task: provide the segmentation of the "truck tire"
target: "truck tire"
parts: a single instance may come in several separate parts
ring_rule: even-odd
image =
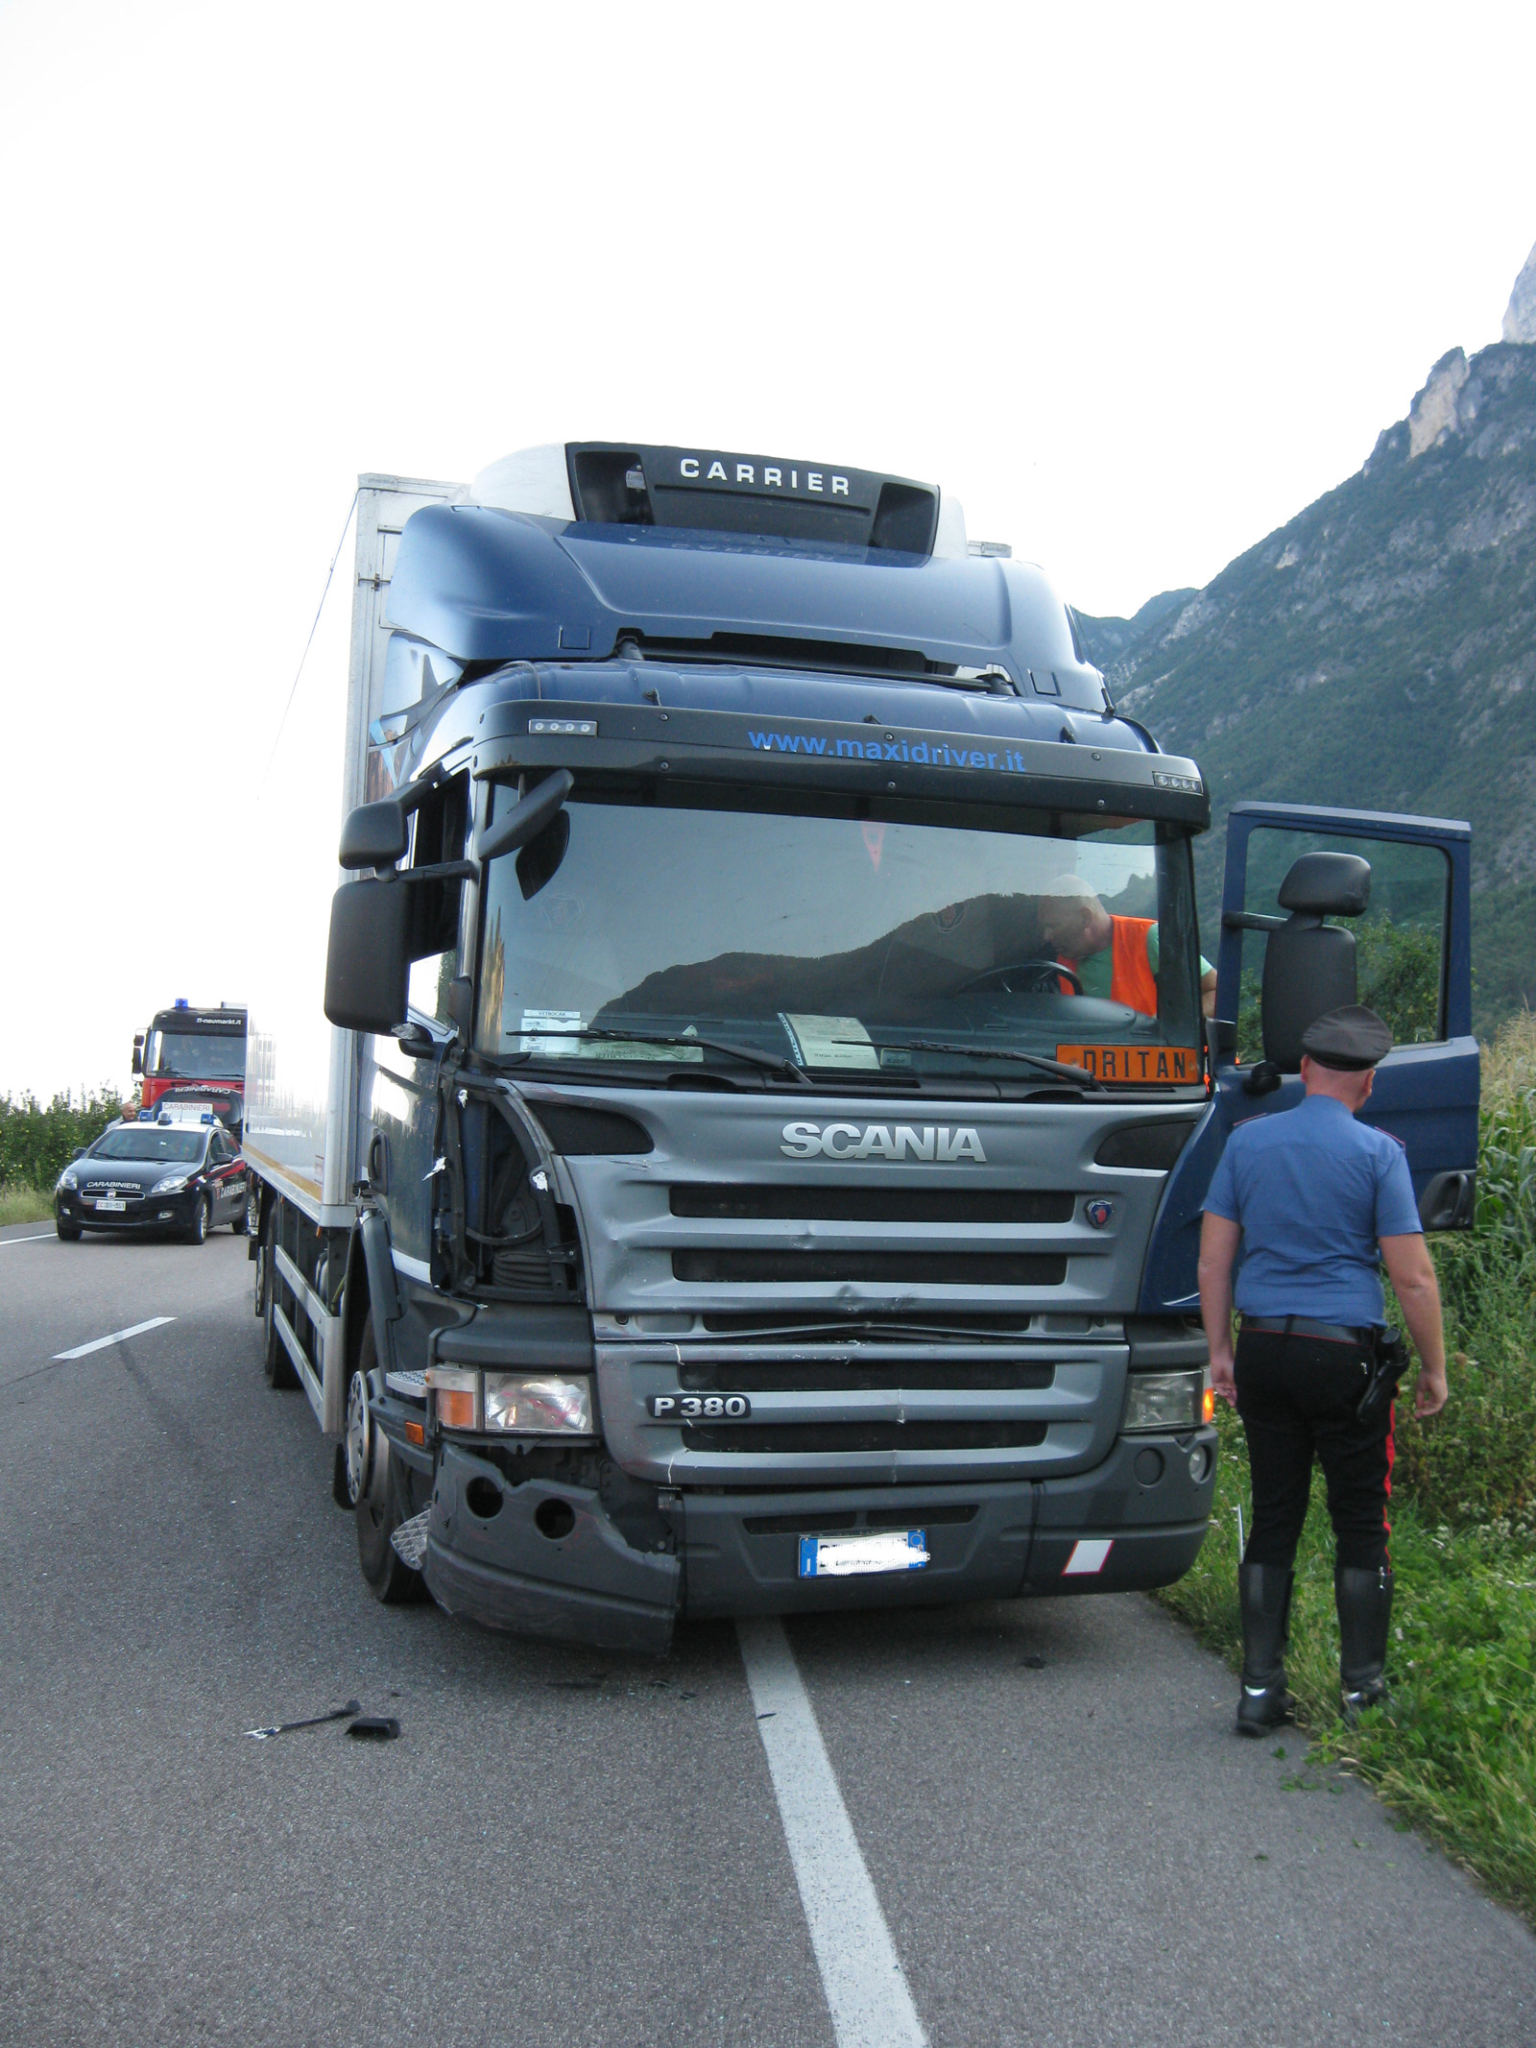
[[[298,1379],[275,1322],[275,1314],[277,1207],[275,1201],[269,1211],[258,1249],[256,1288],[257,1312],[263,1317],[263,1372],[269,1386],[275,1390],[285,1390],[298,1386]]]
[[[348,1387],[346,1455],[349,1493],[356,1487],[356,1522],[360,1571],[373,1596],[385,1605],[411,1604],[429,1597],[421,1574],[404,1563],[390,1541],[391,1534],[408,1517],[409,1507],[383,1432],[368,1426],[366,1379],[377,1363],[371,1317],[364,1327],[360,1352]]]

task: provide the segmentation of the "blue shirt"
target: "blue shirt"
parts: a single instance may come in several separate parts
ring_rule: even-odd
[[[1397,1140],[1358,1121],[1340,1101],[1315,1093],[1292,1110],[1251,1120],[1233,1129],[1211,1183],[1204,1210],[1240,1224],[1243,1236],[1234,1303],[1241,1313],[1266,1316],[1296,1315],[1353,1326],[1383,1322],[1378,1238],[1422,1232],[1406,1156]]]

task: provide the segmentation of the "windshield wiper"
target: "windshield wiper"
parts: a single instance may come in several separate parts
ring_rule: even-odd
[[[912,1039],[898,1044],[859,1040],[837,1042],[855,1044],[870,1043],[876,1051],[925,1051],[962,1057],[976,1056],[1024,1063],[1082,1086],[1107,1093],[1106,1085],[1082,1067],[1041,1055],[1015,1049]]]
[[[564,1040],[611,1041],[712,1050],[774,1073],[788,1075],[809,1086],[810,1077],[803,1068],[787,1057],[729,1041],[694,1033],[672,1034],[615,1028],[585,1028],[568,1030],[541,1029],[516,1035]],[[523,1048],[502,1056],[521,1063],[536,1056],[530,1048]]]

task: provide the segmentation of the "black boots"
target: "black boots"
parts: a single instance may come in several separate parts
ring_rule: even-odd
[[[1340,1634],[1340,1673],[1345,1722],[1353,1724],[1363,1709],[1387,1701],[1384,1671],[1388,1643],[1394,1579],[1390,1566],[1376,1568],[1336,1567],[1335,1592]]]
[[[1284,1662],[1293,1576],[1289,1569],[1247,1563],[1240,1565],[1238,1574],[1244,1645],[1242,1688],[1235,1725],[1238,1733],[1255,1738],[1290,1719],[1295,1704],[1286,1689]]]

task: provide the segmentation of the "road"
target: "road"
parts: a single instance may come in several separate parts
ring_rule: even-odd
[[[1231,1735],[1232,1679],[1151,1602],[1128,1595],[769,1624],[688,1626],[663,1664],[494,1637],[425,1609],[382,1610],[359,1579],[350,1519],[329,1500],[330,1456],[302,1396],[265,1388],[243,1243],[222,1234],[201,1248],[95,1239],[65,1247],[32,1225],[0,1237],[0,2042],[436,2048],[472,2042],[531,2048],[897,2048],[1187,2048],[1381,2041],[1398,2048],[1524,2048],[1536,2037],[1536,1939],[1349,1781],[1307,1765],[1301,1741],[1243,1744]],[[395,1743],[351,1741],[337,1722],[256,1742],[248,1729],[325,1712],[354,1697],[402,1726]],[[57,1355],[153,1321],[136,1334],[68,1359]]]

